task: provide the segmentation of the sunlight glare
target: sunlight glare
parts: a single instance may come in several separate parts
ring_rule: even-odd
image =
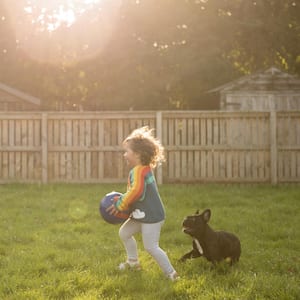
[[[73,62],[95,55],[101,51],[107,43],[111,37],[113,30],[118,19],[118,15],[122,0],[21,0],[13,3],[9,0],[5,0],[7,5],[7,9],[10,14],[19,48],[24,50],[28,55],[35,59],[50,62]]]
[[[65,0],[65,4],[60,1],[49,1],[41,6],[41,1],[36,1],[27,1],[28,6],[24,6],[24,11],[27,15],[31,17],[33,24],[37,24],[40,28],[38,29],[42,31],[44,30],[53,31],[64,25],[64,26],[69,27],[75,23],[76,19],[80,17],[85,13],[90,10],[95,9],[100,2],[100,0],[85,0],[79,1],[73,0]]]

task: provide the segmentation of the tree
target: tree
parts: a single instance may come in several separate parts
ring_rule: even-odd
[[[91,10],[89,17],[81,17],[71,27],[61,26],[50,34],[44,35],[38,31],[45,42],[51,41],[51,49],[61,49],[61,58],[70,57],[69,45],[72,50],[71,59],[64,59],[57,63],[47,63],[36,60],[22,52],[8,21],[9,17],[3,13],[1,31],[0,57],[2,71],[0,80],[9,83],[43,99],[43,107],[52,109],[58,106],[73,109],[83,106],[87,109],[111,110],[144,109],[218,109],[218,99],[207,91],[241,76],[275,65],[291,73],[300,73],[300,47],[299,4],[292,0],[269,0],[255,1],[233,0],[166,0],[162,1],[144,0],[124,0],[113,16],[115,23],[110,29],[110,38],[100,47],[98,34],[89,28],[98,28],[100,33],[104,23],[97,16],[97,10]],[[96,49],[98,45],[101,51],[90,56],[84,56],[86,49]],[[78,39],[71,39],[70,28],[77,29]],[[91,33],[96,33],[97,39],[91,39]],[[90,37],[79,38],[79,33]],[[112,15],[112,10],[107,12],[107,16]],[[4,56],[4,47],[8,52]]]

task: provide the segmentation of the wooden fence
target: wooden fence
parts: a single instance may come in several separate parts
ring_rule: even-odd
[[[48,112],[16,113],[0,113],[0,183],[17,182],[40,182],[44,183],[61,182],[91,183],[120,182],[126,181],[128,170],[123,158],[122,141],[133,129],[146,125],[156,128],[156,133],[165,147],[167,160],[156,172],[158,183],[187,182],[226,182],[230,183],[263,182],[273,183],[300,182],[300,112],[232,112],[198,111],[176,111],[146,112],[139,112]]]

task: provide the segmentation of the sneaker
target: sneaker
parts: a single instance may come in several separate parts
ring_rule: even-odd
[[[131,269],[132,270],[141,270],[141,266],[139,262],[138,261],[132,262],[127,260],[126,262],[120,263],[120,265],[118,267],[119,270]]]
[[[180,279],[180,278],[177,272],[175,271],[174,271],[168,275],[168,278],[172,281],[176,281]]]

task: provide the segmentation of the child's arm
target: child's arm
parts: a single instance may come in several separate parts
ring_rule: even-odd
[[[122,195],[114,205],[117,210],[120,211],[128,210],[133,203],[144,197],[145,189],[145,178],[146,174],[150,171],[148,166],[137,165],[132,171],[131,183],[126,193]]]

